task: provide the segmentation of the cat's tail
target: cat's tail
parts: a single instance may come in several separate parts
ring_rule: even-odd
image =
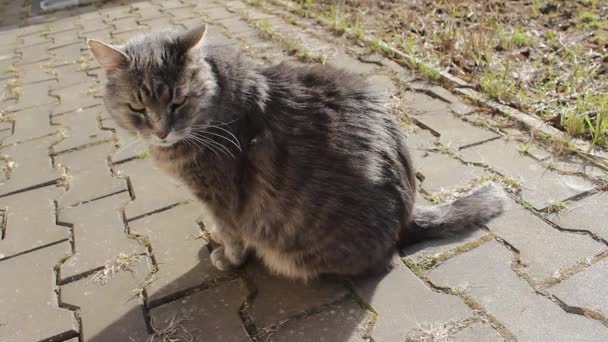
[[[401,231],[399,244],[402,245],[422,240],[448,236],[469,230],[473,230],[477,226],[482,225],[501,215],[504,209],[506,196],[503,189],[497,184],[490,182],[477,188],[468,194],[453,201],[438,205],[432,206],[415,206],[411,220]]]

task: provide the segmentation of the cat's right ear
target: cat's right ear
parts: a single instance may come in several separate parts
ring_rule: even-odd
[[[117,48],[106,44],[96,40],[88,39],[87,44],[91,52],[98,62],[107,72],[111,72],[120,69],[125,68],[128,64],[128,57],[121,51]]]

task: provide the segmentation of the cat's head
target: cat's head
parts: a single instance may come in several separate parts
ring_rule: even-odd
[[[150,144],[164,146],[169,146],[185,138],[193,128],[205,126],[211,120],[206,113],[206,109],[216,91],[216,82],[208,64],[204,62],[202,45],[206,29],[205,25],[187,31],[168,29],[146,32],[130,39],[122,45],[110,45],[94,40],[88,40],[88,46],[98,62],[106,71],[107,80],[104,101],[107,108],[117,124]]]

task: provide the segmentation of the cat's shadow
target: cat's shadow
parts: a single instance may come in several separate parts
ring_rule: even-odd
[[[231,273],[218,273],[222,281],[205,281],[197,288],[181,292],[183,296],[171,296],[166,302],[162,299],[155,301],[155,306],[144,310],[139,306],[116,320],[88,340],[97,342],[116,341],[178,341],[183,342],[270,341],[330,341],[335,342],[366,341],[361,337],[371,317],[368,311],[359,304],[349,284],[349,280],[330,277],[307,283],[288,280],[271,274],[253,257],[242,269]],[[149,315],[148,337],[134,337],[129,329],[135,315]],[[179,288],[182,281],[197,276],[203,279],[202,269],[207,267],[193,267],[165,288]],[[199,263],[209,263],[209,251],[203,246],[199,252]],[[380,280],[382,275],[366,278],[366,292],[373,291],[374,279]],[[248,333],[254,337],[250,340]]]

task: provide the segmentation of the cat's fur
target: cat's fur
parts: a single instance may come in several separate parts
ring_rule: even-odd
[[[388,113],[381,100],[363,79],[346,71],[322,65],[296,65],[285,63],[269,67],[256,66],[238,52],[224,47],[202,45],[205,27],[185,32],[166,30],[150,32],[132,39],[123,45],[113,47],[89,40],[90,49],[107,71],[105,104],[117,123],[149,143],[155,160],[168,173],[182,180],[203,204],[207,225],[222,246],[212,251],[212,263],[221,270],[241,266],[250,250],[255,252],[272,271],[292,278],[309,279],[324,274],[358,275],[385,270],[398,244],[465,230],[475,224],[482,224],[502,213],[501,189],[491,183],[454,202],[432,207],[414,207],[415,179],[404,136],[392,115]],[[129,109],[127,104],[139,111],[145,106],[145,116]]]

